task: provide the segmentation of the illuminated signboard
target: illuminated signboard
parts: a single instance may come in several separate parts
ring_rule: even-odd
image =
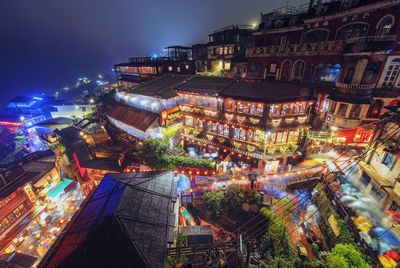
[[[30,185],[26,185],[24,188],[24,190],[27,196],[30,201],[30,202],[34,203],[36,201],[36,197],[33,191],[31,186]]]

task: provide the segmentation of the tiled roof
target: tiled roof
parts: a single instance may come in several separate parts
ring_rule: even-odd
[[[154,80],[140,84],[140,85],[132,90],[132,93],[136,94],[141,95],[156,97],[163,98],[167,99],[176,96],[176,94],[173,90],[174,87],[182,83],[193,76],[189,75],[171,75],[167,74],[169,75],[164,75]]]
[[[207,95],[212,96],[217,95],[225,89],[235,81],[236,79],[213,76],[195,76],[187,81],[175,87],[175,90],[179,92],[193,93],[203,95]]]
[[[258,83],[240,82],[234,83],[220,94],[222,96],[254,101],[271,102],[276,102],[297,101],[306,100],[312,98],[315,90],[317,89],[334,88],[334,83],[298,83],[292,82],[270,81]]]
[[[106,115],[123,123],[133,127],[144,132],[146,132],[148,128],[152,125],[154,121],[158,119],[159,115],[152,113],[139,110],[132,107],[121,104],[113,106],[110,110],[106,112]]]

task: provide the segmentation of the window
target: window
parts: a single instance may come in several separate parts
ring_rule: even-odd
[[[169,66],[168,69],[170,71],[174,70],[173,69],[172,66]]]
[[[268,144],[274,144],[276,143],[276,139],[277,133],[272,133],[269,137],[267,141]]]
[[[212,97],[204,97],[196,96],[196,106],[204,107],[208,108],[217,109],[217,102],[216,98]]]
[[[218,134],[221,135],[228,137],[229,135],[229,126],[222,125],[218,125]]]
[[[237,104],[237,112],[245,113],[249,113],[249,110],[250,106],[248,102],[240,101],[238,101]]]
[[[347,108],[348,105],[343,103],[340,103],[337,113],[338,117],[339,116],[345,117],[346,116]]]
[[[191,117],[185,117],[185,125],[188,126],[193,126],[193,118]]]
[[[290,61],[285,61],[282,65],[281,73],[281,77],[280,80],[284,81],[288,81],[290,80],[291,72],[292,65]]]
[[[240,131],[240,139],[242,140],[246,140],[247,132],[246,130],[242,129]]]
[[[309,31],[308,31],[303,34],[301,39],[301,43],[312,43],[323,42],[327,40],[329,36],[329,31],[324,29],[314,29]]]
[[[358,119],[360,115],[361,109],[362,108],[360,104],[353,104],[350,112],[349,118],[354,119]]]
[[[287,132],[281,132],[277,133],[276,143],[286,143],[287,141]]]
[[[203,128],[203,121],[199,119],[194,118],[196,119],[194,119],[194,124],[195,128],[200,129],[202,130]]]
[[[280,105],[271,105],[270,110],[270,115],[273,116],[279,116],[281,113],[282,105],[278,104]]]
[[[343,82],[347,84],[351,84],[352,82],[355,71],[355,66],[353,65],[347,68]]]
[[[272,73],[276,73],[276,71],[277,65],[275,63],[271,63],[270,65],[269,72]]]
[[[341,65],[339,64],[337,64],[333,66],[329,64],[325,65],[327,66],[325,67],[321,64],[320,63],[317,67],[315,74],[315,79],[316,81],[335,82],[338,78],[340,74],[341,69]]]
[[[348,39],[367,36],[369,27],[370,26],[366,23],[352,23],[342,27],[337,31],[336,40],[346,40]]]
[[[299,132],[298,130],[294,130],[289,132],[288,141],[289,142],[297,143],[299,139]]]
[[[236,139],[240,139],[240,129],[236,128],[235,127],[234,134],[234,138]]]
[[[371,84],[375,83],[378,72],[378,66],[375,64],[368,64],[363,76],[362,83],[365,84]]]
[[[337,102],[335,101],[331,101],[331,103],[329,109],[329,113],[334,114],[336,108]]]
[[[223,55],[224,49],[223,47],[219,47],[219,55]]]
[[[315,73],[314,80],[319,81],[323,81],[322,78],[323,80],[324,72],[324,68],[323,64],[319,64],[316,68]]]
[[[283,104],[282,107],[281,115],[291,115],[292,113],[292,108],[290,104]]]
[[[327,66],[325,74],[325,78],[324,81],[332,82],[336,82],[339,77],[341,70],[341,65],[339,64],[337,64],[333,66],[327,65]]]
[[[387,15],[389,16],[384,17],[381,21],[378,28],[377,35],[379,36],[388,35],[390,34],[394,23],[394,19],[392,15]]]
[[[181,70],[181,68],[179,67],[177,67],[177,72],[180,72]]]
[[[367,117],[372,118],[377,118],[380,114],[383,106],[383,102],[380,100],[376,100],[374,104],[371,105],[369,110],[367,114]]]
[[[394,86],[398,77],[400,69],[400,58],[395,58],[397,59],[393,59],[389,65],[385,75],[384,78],[383,84],[382,85],[386,87],[390,87]]]
[[[395,156],[393,154],[386,152],[383,158],[382,164],[383,163],[385,165],[390,169],[391,169],[395,160]]]
[[[188,71],[189,68],[189,65],[185,65],[185,67]]]
[[[224,47],[224,54],[227,55],[228,53],[228,47]]]
[[[228,48],[228,54],[233,54],[233,47],[231,46],[229,47]]]
[[[258,116],[262,116],[263,112],[263,104],[260,104],[252,103],[250,107],[250,114],[256,115]]]
[[[235,111],[236,109],[236,101],[229,99],[226,102],[225,100],[225,104],[224,107],[226,111]]]
[[[306,72],[305,75],[304,80],[313,80],[314,76],[313,78],[314,74],[314,66],[315,68],[314,64],[307,64]]]
[[[301,80],[303,77],[305,66],[305,65],[304,61],[300,60],[299,60],[294,63],[293,74],[293,79],[297,80]]]

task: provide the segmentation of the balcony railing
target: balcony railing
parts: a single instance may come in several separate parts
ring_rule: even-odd
[[[343,41],[328,41],[324,42],[315,43],[293,44],[273,46],[259,47],[248,48],[246,51],[246,57],[257,57],[280,56],[286,56],[313,55],[336,55],[341,53],[344,45]]]
[[[373,36],[361,37],[353,38],[346,40],[346,44],[344,46],[344,53],[358,53],[367,52],[382,51],[394,49],[396,44],[397,36],[395,35],[383,35],[381,36]]]
[[[336,89],[338,93],[343,94],[363,95],[367,95],[371,94],[372,88],[373,90],[376,86],[376,84],[350,84],[338,82],[336,82]]]
[[[357,43],[374,42],[385,42],[389,41],[393,42],[396,41],[397,36],[395,35],[382,35],[378,36],[374,36],[360,37],[352,38],[347,40],[346,43]]]

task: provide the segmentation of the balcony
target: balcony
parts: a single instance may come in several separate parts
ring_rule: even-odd
[[[327,55],[337,55],[343,52],[343,41],[327,41],[325,42],[315,43],[293,44],[274,46],[258,47],[248,48],[246,51],[246,57],[260,57],[279,56],[283,57],[302,56]]]
[[[344,46],[344,53],[360,53],[392,50],[395,48],[397,37],[396,35],[384,35],[382,36],[373,36],[361,37],[353,38],[346,40],[346,44]]]
[[[360,126],[360,124],[361,120],[357,118],[347,118],[333,114],[328,112],[325,121],[326,123],[331,126],[335,126],[341,129],[354,129]]]
[[[349,94],[354,95],[367,96],[371,94],[372,93],[372,89],[373,89],[377,86],[374,84],[350,84],[338,82],[336,82],[336,92],[340,94],[347,95]]]

